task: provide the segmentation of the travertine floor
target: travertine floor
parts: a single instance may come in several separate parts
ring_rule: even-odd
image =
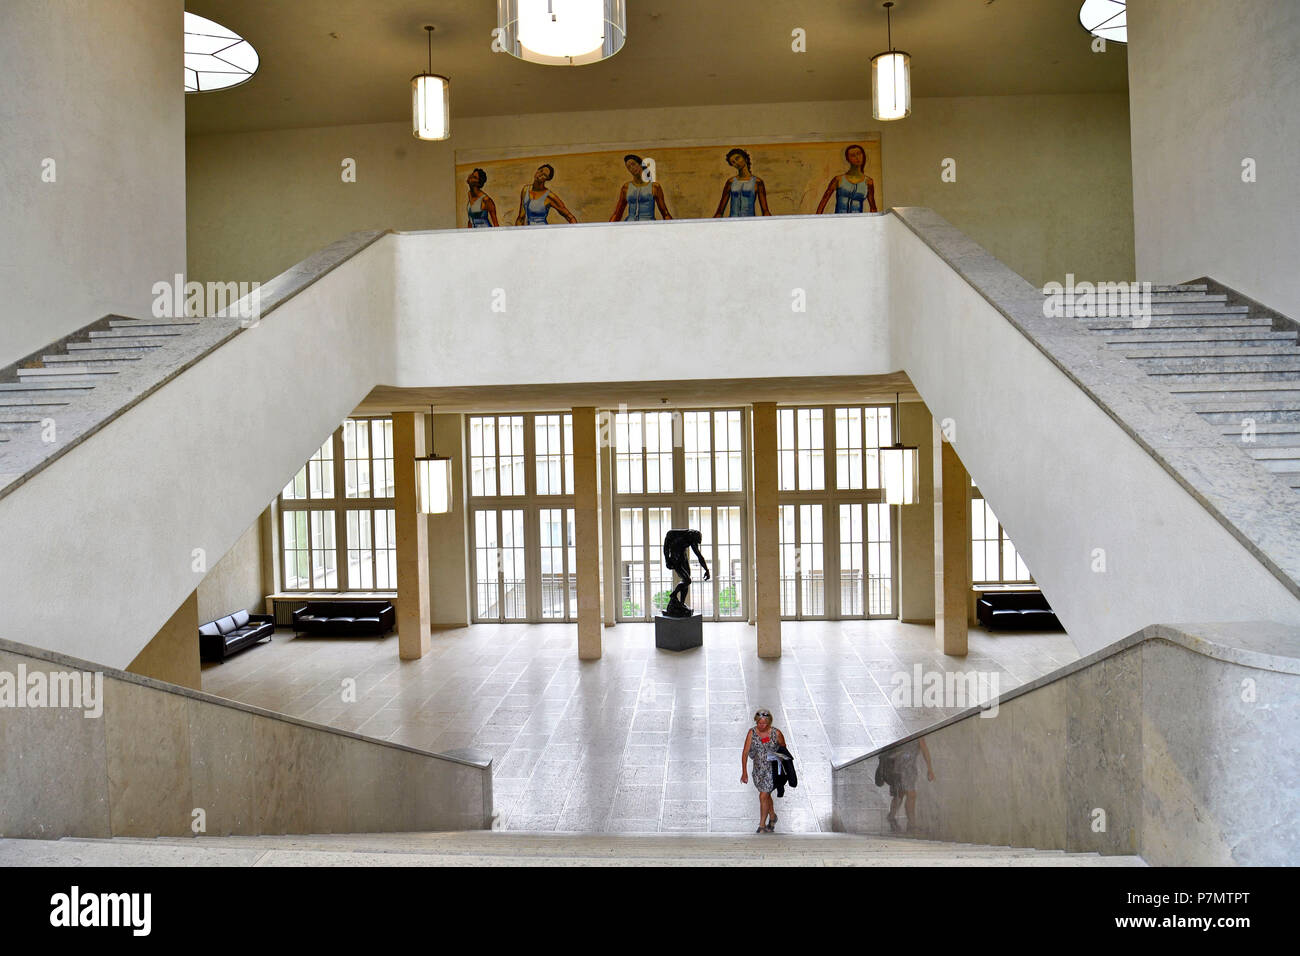
[[[1086,867],[1145,866],[1139,857],[1076,853],[831,834],[750,836],[680,833],[664,836],[597,834],[529,834],[472,831],[437,833],[130,839],[0,840],[0,867],[19,866],[494,866],[608,866],[625,867],[710,866],[969,866],[988,867],[1051,866]]]
[[[756,790],[740,781],[740,748],[756,707],[770,708],[798,763],[799,787],[777,801],[778,831],[810,832],[830,830],[831,760],[856,755],[955,711],[939,708],[895,708],[888,699],[894,675],[920,663],[926,670],[996,672],[1002,692],[1078,658],[1064,634],[991,634],[972,629],[967,658],[946,658],[934,648],[933,628],[890,621],[785,622],[782,659],[759,661],[753,628],[743,624],[705,624],[705,648],[678,653],[655,649],[651,624],[623,624],[603,631],[605,656],[596,662],[577,661],[575,625],[483,625],[434,633],[431,652],[419,661],[401,662],[394,634],[382,639],[296,638],[283,629],[273,641],[203,670],[204,691],[330,725],[438,752],[470,746],[493,754],[497,826],[515,830],[637,832],[679,831],[752,833],[758,817]],[[343,700],[348,680],[355,681],[355,702]]]

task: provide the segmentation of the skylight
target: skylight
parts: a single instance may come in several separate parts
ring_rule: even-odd
[[[252,45],[232,31],[211,20],[186,12],[184,16],[184,88],[186,93],[204,92],[232,87],[247,81],[258,69],[259,57]]]
[[[1126,0],[1084,0],[1079,12],[1080,23],[1091,34],[1109,41],[1127,43],[1126,10]]]

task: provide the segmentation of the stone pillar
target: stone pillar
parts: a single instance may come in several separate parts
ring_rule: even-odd
[[[757,649],[759,658],[779,658],[781,653],[780,581],[777,426],[776,403],[764,402],[752,405],[753,439],[754,550],[756,593],[751,596],[757,615]]]
[[[599,437],[600,499],[602,526],[601,542],[602,598],[602,619],[605,627],[614,627],[617,623],[619,587],[618,560],[613,534],[616,518],[613,507],[613,494],[615,486],[614,459],[614,412],[606,410],[598,416]]]
[[[599,659],[602,654],[600,577],[600,515],[597,436],[594,407],[574,407],[573,413],[574,498],[575,542],[577,555],[578,635],[578,657],[583,660]]]
[[[453,485],[451,510],[448,514],[427,516],[431,620],[433,627],[468,627],[472,619],[470,597],[472,580],[468,554],[468,518],[466,505],[463,436],[463,417],[459,414],[434,414],[433,450],[439,455],[452,458]]]
[[[968,641],[968,601],[971,585],[970,558],[970,477],[950,443],[943,440],[942,432],[937,422],[932,425],[934,464],[935,630],[938,645],[945,655],[966,656]]]
[[[899,586],[899,617],[903,622],[929,624],[935,622],[935,558],[934,455],[932,451],[932,419],[927,407],[920,401],[901,404],[901,433],[904,444],[918,446],[918,474],[919,501],[914,505],[899,507],[899,555],[898,564]]]
[[[431,607],[428,571],[429,567],[427,516],[418,510],[415,459],[425,455],[424,414],[401,411],[393,414],[397,583],[397,624],[400,658],[404,660],[420,659],[429,651]]]

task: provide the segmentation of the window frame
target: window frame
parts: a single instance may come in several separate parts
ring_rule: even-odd
[[[350,416],[333,431],[282,489],[276,500],[280,589],[285,594],[332,594],[355,593],[396,594],[395,533],[389,540],[389,547],[378,548],[375,528],[379,520],[376,513],[383,514],[385,527],[395,523],[396,498],[394,484],[392,496],[376,497],[376,463],[393,460],[388,457],[375,458],[371,422],[386,423],[386,452],[393,453],[391,414],[365,416]],[[290,514],[315,511],[328,513],[332,528],[335,587],[320,586],[290,587],[284,524]],[[345,431],[349,424],[363,423],[367,425],[368,469],[370,476],[369,497],[347,497],[347,465],[362,458],[345,458]],[[380,579],[379,554],[394,553],[391,570],[392,588],[353,586],[349,554],[352,550],[369,555],[371,581]],[[317,456],[327,443],[331,446],[330,470],[333,494],[329,497],[311,497],[311,464],[315,461],[325,462]],[[370,512],[371,543],[368,548],[350,548],[348,538],[348,512]],[[308,497],[285,498],[284,491],[305,471]],[[308,550],[309,562],[317,550],[312,542]],[[311,534],[311,519],[309,515],[307,533]]]

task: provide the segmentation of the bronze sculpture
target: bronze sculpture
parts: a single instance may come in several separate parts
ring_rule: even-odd
[[[702,532],[692,529],[670,529],[665,536],[663,546],[665,565],[682,579],[673,590],[668,604],[662,614],[666,617],[690,618],[693,610],[685,603],[692,582],[688,550],[693,551],[703,570],[703,581],[710,581],[710,572],[699,547],[702,541]]]

